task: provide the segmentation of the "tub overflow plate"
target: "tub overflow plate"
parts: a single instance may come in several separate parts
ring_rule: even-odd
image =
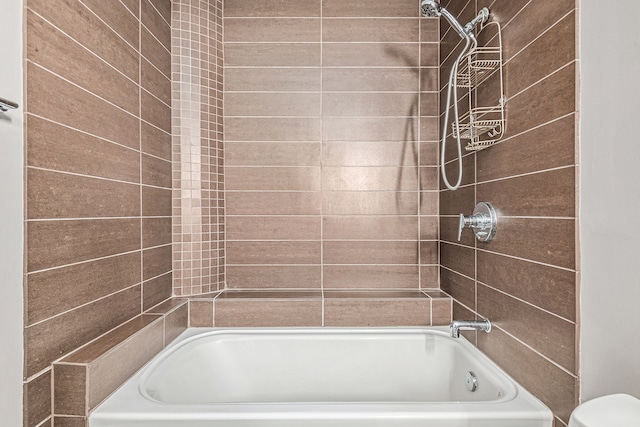
[[[466,376],[465,382],[466,382],[467,389],[471,392],[475,392],[477,390],[478,386],[478,381],[476,375],[471,371],[469,371]]]

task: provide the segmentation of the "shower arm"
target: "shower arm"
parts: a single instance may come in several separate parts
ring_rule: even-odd
[[[470,33],[466,31],[466,27],[462,27],[462,26],[459,22],[448,10],[444,8],[440,8],[439,13],[445,18],[458,34],[462,39],[466,39]],[[468,25],[471,23],[467,24]]]
[[[473,30],[478,23],[484,23],[488,20],[489,16],[489,10],[486,6],[480,10],[477,16],[464,26],[464,30],[467,35],[472,35]]]

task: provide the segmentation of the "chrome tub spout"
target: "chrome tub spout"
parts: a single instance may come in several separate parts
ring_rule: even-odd
[[[450,334],[452,338],[459,338],[461,330],[479,330],[484,331],[488,333],[491,331],[491,322],[487,319],[477,321],[475,320],[454,320],[450,325]]]

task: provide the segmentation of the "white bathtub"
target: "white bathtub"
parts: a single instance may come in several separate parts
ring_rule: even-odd
[[[149,427],[205,426],[212,427],[488,427],[549,427],[553,424],[550,410],[508,376],[466,340],[450,338],[445,328],[312,328],[234,329],[194,328],[187,331],[97,408],[90,416],[90,426]],[[477,378],[477,391],[469,391],[471,381],[470,372]]]

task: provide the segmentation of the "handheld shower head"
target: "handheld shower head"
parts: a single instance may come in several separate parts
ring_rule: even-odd
[[[452,15],[443,7],[435,0],[423,0],[421,4],[421,11],[424,17],[444,17],[452,26],[462,39],[469,37],[462,26],[453,15]]]
[[[441,6],[437,1],[433,0],[423,0],[421,4],[421,11],[423,16],[430,17],[437,17],[441,16]]]

